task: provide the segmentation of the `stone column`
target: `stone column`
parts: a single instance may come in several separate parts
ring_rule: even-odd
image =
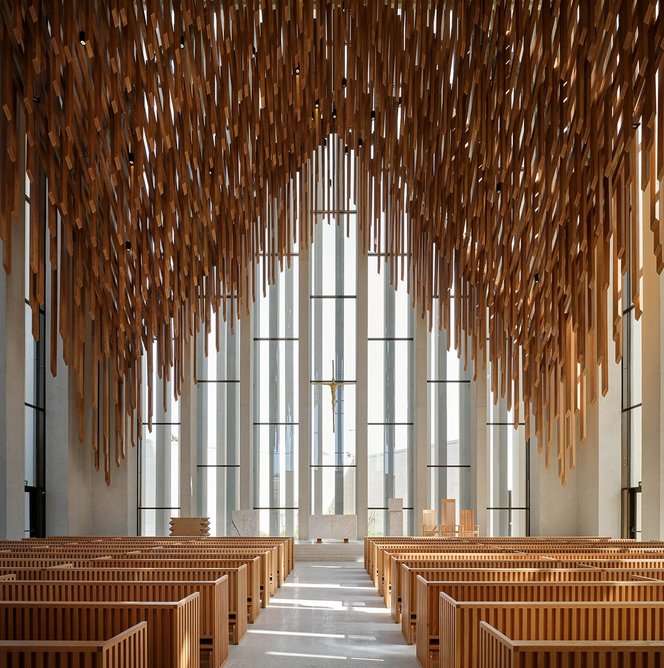
[[[662,401],[664,377],[662,366],[662,351],[664,344],[664,327],[662,327],[662,313],[664,313],[664,290],[662,286],[663,277],[657,274],[654,256],[650,249],[652,237],[649,231],[645,234],[644,245],[648,250],[643,253],[642,330],[642,540],[661,540],[664,534],[664,406]]]
[[[25,215],[25,154],[23,141],[19,141],[16,171],[19,176],[18,209],[12,220],[11,252],[12,272],[8,276],[0,266],[0,538],[16,540],[24,537],[25,509],[26,498],[24,489],[25,469],[25,271],[24,263]],[[24,137],[25,121],[21,105],[17,105],[19,137]],[[6,250],[0,242],[0,263]]]
[[[471,382],[471,397],[470,404],[474,409],[471,420],[470,475],[471,499],[474,503],[475,521],[479,528],[481,535],[488,535],[488,466],[487,389],[487,371],[479,367],[477,375],[477,379]]]
[[[253,325],[251,311],[241,315],[240,333],[240,427],[239,431],[240,447],[239,461],[240,465],[240,510],[254,510],[254,461],[253,450],[254,446],[253,405]]]
[[[363,538],[368,532],[368,382],[368,260],[367,255],[358,248],[357,259],[357,343],[356,372],[357,376],[356,395],[356,500],[357,530],[358,538]],[[383,370],[374,370],[379,373]]]
[[[414,341],[415,353],[414,376],[414,451],[413,455],[414,485],[414,515],[413,526],[416,535],[422,535],[422,511],[428,507],[430,495],[430,472],[428,466],[428,407],[427,364],[427,339],[428,333],[426,319],[416,315],[414,326]]]
[[[311,376],[309,347],[310,333],[309,263],[309,248],[302,248],[299,252],[299,284],[298,289],[299,309],[299,380],[298,413],[299,417],[298,466],[298,535],[300,539],[309,539],[309,517],[311,510],[311,388],[310,380]]]
[[[184,379],[180,401],[180,515],[184,517],[198,515],[197,502],[197,436],[198,422],[197,399],[197,386],[195,382],[195,373],[194,342],[191,338],[185,346],[183,363]]]

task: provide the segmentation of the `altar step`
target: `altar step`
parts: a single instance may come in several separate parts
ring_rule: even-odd
[[[364,552],[363,541],[350,541],[347,543],[340,541],[326,541],[319,543],[308,541],[296,541],[295,546],[295,561],[335,561],[356,562],[364,560]]]

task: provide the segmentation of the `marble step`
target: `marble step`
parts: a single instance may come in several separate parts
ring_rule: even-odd
[[[295,561],[345,561],[352,562],[363,561],[364,557],[364,549],[362,541],[350,541],[348,544],[341,541],[334,541],[318,543],[309,541],[307,542],[296,542],[295,547]]]

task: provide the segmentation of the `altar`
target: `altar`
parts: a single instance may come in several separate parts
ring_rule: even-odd
[[[357,515],[309,515],[309,536],[321,543],[323,539],[334,539],[348,541],[357,539]]]

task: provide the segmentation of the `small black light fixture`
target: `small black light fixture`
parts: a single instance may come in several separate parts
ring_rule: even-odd
[[[33,98],[33,102],[37,104],[39,104],[41,103],[41,99],[39,95],[34,95]]]
[[[85,46],[87,41],[86,36],[86,34],[84,30],[80,30],[78,35],[79,41],[82,46]]]
[[[349,147],[346,145],[344,148],[344,154],[347,155],[349,154]]]
[[[319,99],[316,99],[314,103],[314,107],[315,109],[319,109],[320,105]]]
[[[210,166],[209,169],[209,175],[213,175],[214,170],[213,166]]]
[[[323,146],[326,147],[327,147],[327,140],[325,137],[323,140]]]
[[[360,138],[358,141],[358,147],[361,148],[363,147],[363,140]]]
[[[539,282],[539,273],[535,273],[534,278],[534,282],[537,283]]]
[[[180,47],[182,50],[185,46],[185,35],[184,32],[181,36],[180,43]]]
[[[130,166],[134,166],[134,155],[132,151],[129,151],[128,154],[128,162]]]
[[[126,240],[125,243],[125,249],[127,252],[131,252],[132,247],[131,242],[130,240]]]
[[[337,118],[337,110],[335,106],[332,111],[332,118],[335,119]]]
[[[254,58],[255,59],[257,55],[257,49],[254,45],[252,48],[252,58]]]
[[[300,73],[300,66],[301,65],[297,64],[294,69],[294,73],[297,77]]]
[[[399,107],[402,103],[402,96],[399,96],[398,101],[398,102]]]
[[[633,129],[635,130],[639,128],[640,126],[640,121],[639,119],[635,119],[632,124]]]
[[[347,86],[347,79],[348,78],[344,77],[342,79],[342,87],[346,88],[345,87]]]
[[[501,193],[502,189],[502,184],[499,180],[496,185],[496,191],[497,193]]]
[[[372,110],[371,113],[371,118],[373,121],[376,117],[376,113],[375,110]]]

